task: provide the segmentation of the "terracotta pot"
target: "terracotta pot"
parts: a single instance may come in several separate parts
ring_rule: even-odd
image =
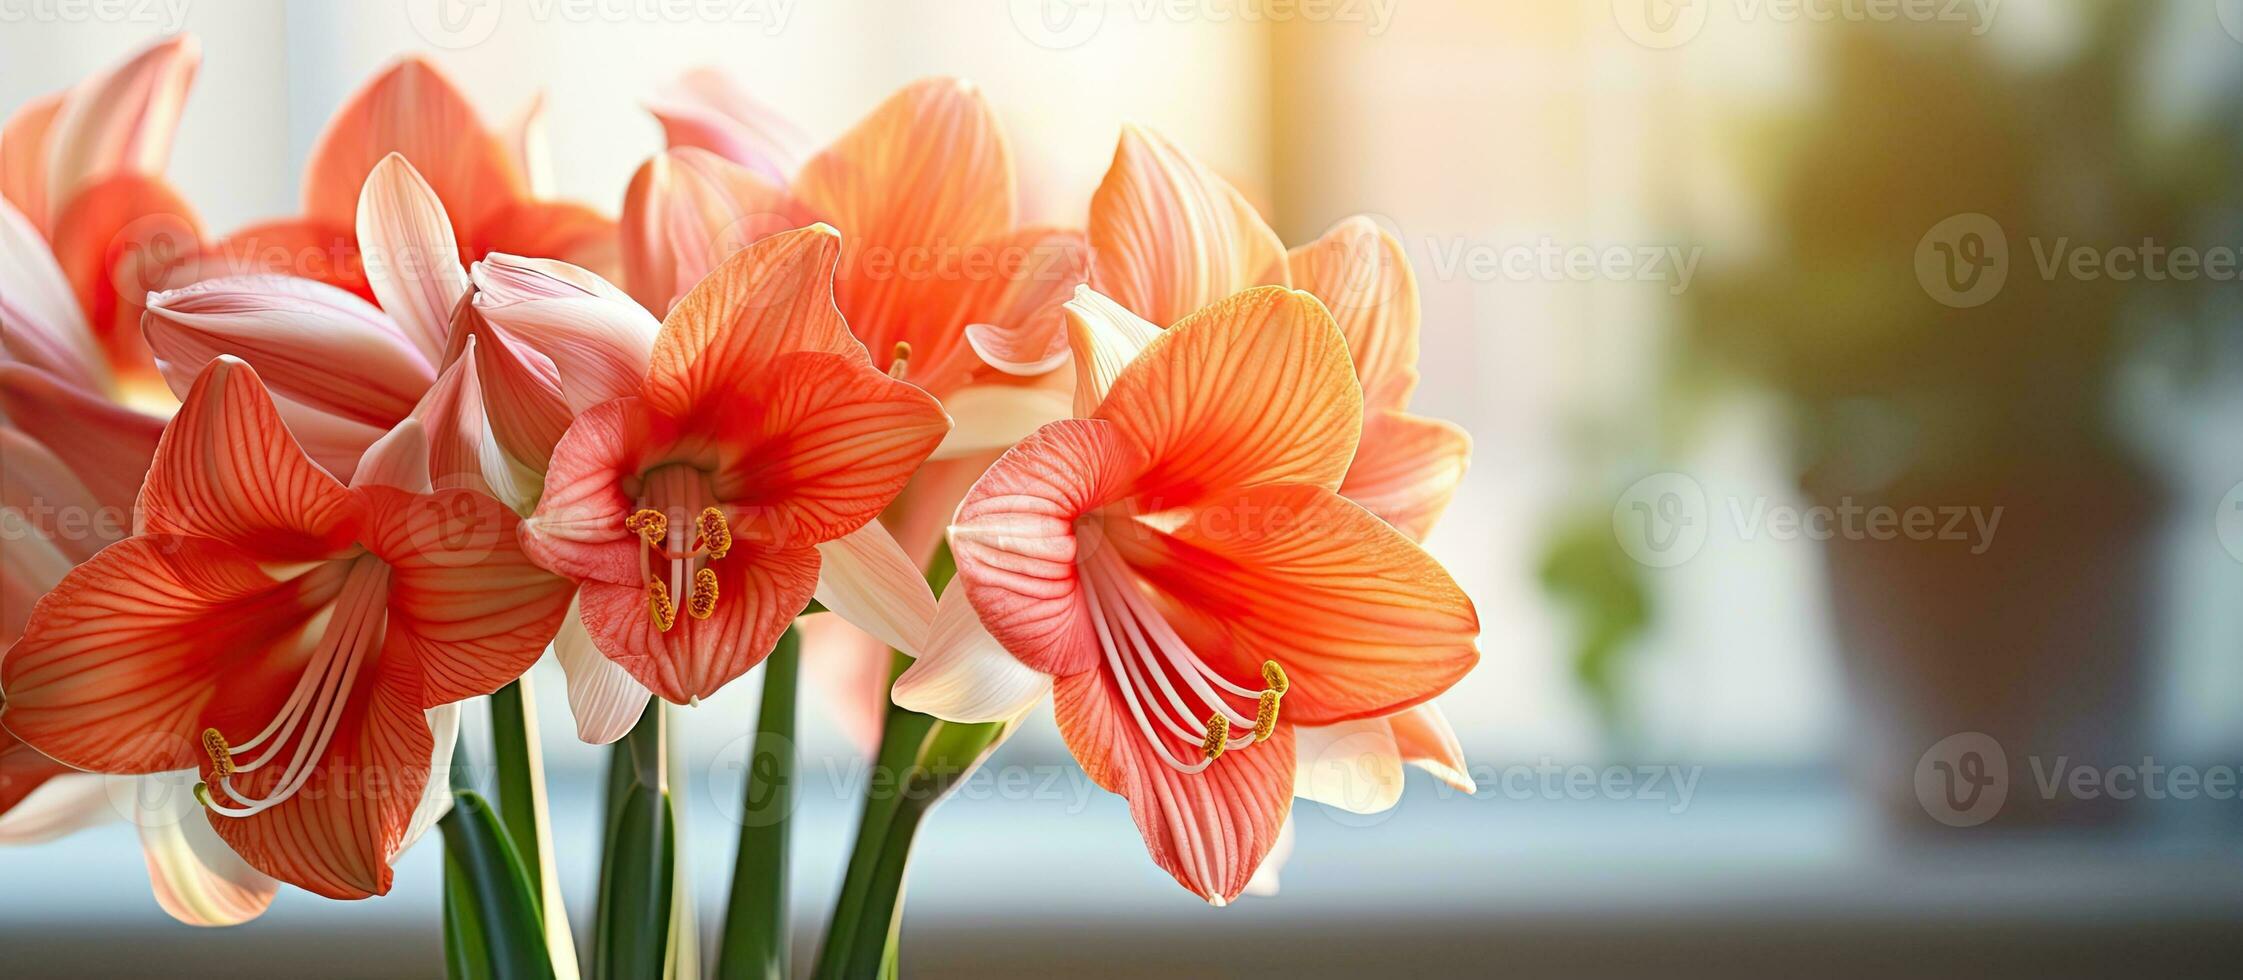
[[[2156,528],[2163,496],[2125,464],[2103,461],[2039,462],[2006,466],[1972,479],[1846,495],[1816,493],[1825,506],[1931,510],[1935,527],[1945,528],[1949,508],[1976,508],[1983,518],[2000,517],[1985,536],[1964,512],[1961,537],[1840,535],[1826,543],[1826,564],[1859,739],[1849,752],[1864,793],[1882,809],[1888,827],[1910,834],[1984,827],[2016,829],[2112,824],[2140,808],[2043,787],[2062,766],[2137,764],[2148,751],[2146,696],[2154,648],[2150,637]]]

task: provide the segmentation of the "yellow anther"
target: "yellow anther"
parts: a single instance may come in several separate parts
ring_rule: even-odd
[[[713,614],[719,594],[717,577],[712,569],[702,568],[695,573],[693,590],[689,599],[688,612],[695,619],[706,620]]]
[[[887,372],[892,378],[901,379],[906,374],[912,351],[911,345],[904,341],[899,341],[893,346],[891,364]]]
[[[729,526],[722,510],[714,506],[703,509],[699,517],[699,531],[710,560],[724,558],[733,542]]]
[[[668,518],[663,512],[652,509],[640,509],[626,518],[624,522],[625,528],[638,534],[648,546],[659,549],[663,546],[668,533]]]
[[[667,585],[659,580],[646,582],[648,610],[650,617],[660,632],[667,632],[673,627],[676,609]]]
[[[1229,734],[1229,719],[1221,713],[1211,714],[1206,723],[1206,732],[1202,746],[1203,756],[1209,760],[1214,760],[1222,754],[1226,746]]]
[[[1270,660],[1264,663],[1262,669],[1262,675],[1269,690],[1281,696],[1286,692],[1289,686],[1289,681],[1284,671],[1276,661]]]
[[[1275,690],[1265,690],[1259,697],[1258,710],[1254,730],[1255,739],[1259,741],[1268,739],[1272,734],[1279,715],[1281,694]]]
[[[213,776],[222,779],[232,775],[236,770],[229,743],[216,728],[206,728],[202,734],[203,745],[212,762]]]

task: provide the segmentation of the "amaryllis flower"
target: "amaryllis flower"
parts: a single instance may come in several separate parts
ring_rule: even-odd
[[[402,155],[425,179],[446,212],[464,264],[496,252],[560,259],[598,271],[611,271],[615,260],[614,222],[583,206],[548,199],[537,183],[543,164],[541,101],[505,132],[487,125],[458,87],[427,59],[411,55],[386,68],[344,102],[313,146],[302,183],[303,206],[299,216],[247,226],[209,247],[199,261],[203,277],[268,272],[312,278],[374,298],[359,252],[366,244],[354,236],[361,190],[375,166],[392,154]]]
[[[1293,285],[1315,296],[1329,309],[1344,337],[1363,393],[1363,433],[1338,492],[1384,519],[1414,540],[1421,540],[1453,498],[1465,472],[1471,443],[1465,431],[1450,422],[1413,415],[1405,409],[1417,383],[1420,313],[1417,283],[1402,245],[1369,218],[1345,218],[1314,241],[1288,251],[1241,193],[1172,143],[1147,129],[1129,126],[1120,139],[1112,165],[1093,199],[1089,229],[1096,252],[1091,281],[1102,294],[1153,325],[1167,323],[1230,293],[1260,284]],[[1302,796],[1355,811],[1374,812],[1392,806],[1401,793],[1403,763],[1415,764],[1467,794],[1475,790],[1453,731],[1437,707],[1429,704],[1392,720],[1368,719],[1302,736]]]
[[[704,697],[759,663],[820,586],[821,563],[848,549],[944,436],[949,424],[935,399],[877,368],[833,307],[832,274],[842,246],[834,228],[815,226],[768,237],[733,254],[668,312],[638,390],[591,408],[575,420],[557,445],[537,510],[525,525],[525,545],[541,564],[581,582],[581,621],[598,652],[644,689],[680,704]],[[899,603],[927,588],[906,562],[888,562]]]
[[[141,495],[138,532],[77,567],[35,608],[30,625],[0,666],[8,733],[49,758],[88,771],[134,775],[199,766],[208,822],[254,868],[328,897],[361,898],[389,890],[392,859],[449,799],[430,767],[452,722],[432,712],[494,690],[522,674],[554,634],[567,604],[568,584],[531,564],[518,545],[513,514],[474,491],[413,492],[428,481],[419,426],[408,422],[369,455],[348,487],[314,464],[291,435],[253,368],[222,357],[202,373],[163,435]]]
[[[1219,301],[1162,332],[1087,289],[1073,305],[1080,418],[1051,423],[1007,453],[969,490],[950,533],[961,593],[999,649],[968,642],[932,644],[895,688],[899,704],[963,722],[1012,718],[1051,689],[1062,736],[1095,782],[1126,797],[1154,860],[1192,891],[1219,905],[1238,896],[1277,839],[1295,788],[1295,729],[1389,716],[1427,702],[1476,664],[1477,614],[1447,573],[1408,537],[1337,493],[1362,431],[1362,400],[1345,339],[1322,304],[1304,292],[1265,286]],[[958,614],[948,594],[950,617],[937,610],[938,635]]]
[[[82,386],[151,407],[168,408],[171,400],[155,377],[138,330],[138,295],[194,258],[201,230],[194,212],[162,178],[182,108],[200,59],[199,43],[185,34],[148,46],[113,69],[90,77],[67,90],[32,100],[9,117],[0,133],[0,192],[28,226],[45,239],[69,285],[66,295],[77,305],[103,356],[83,363]],[[16,299],[0,296],[0,306],[16,307]]]
[[[790,185],[772,177],[791,142],[775,115],[704,73],[679,87],[696,98],[672,98],[657,105],[672,147],[640,169],[627,196],[622,222],[626,280],[633,294],[658,311],[729,251],[778,229],[817,219],[840,229],[844,247],[834,297],[850,328],[880,364],[938,397],[956,423],[950,435],[880,519],[915,563],[927,564],[963,491],[1001,451],[1042,423],[1067,415],[1066,339],[1059,308],[1087,275],[1088,253],[1079,230],[1018,224],[1013,158],[995,114],[978,88],[958,79],[931,78],[908,85],[803,166]],[[886,702],[890,644],[844,624],[814,621],[810,674],[833,693],[843,726],[867,745],[876,737]]]

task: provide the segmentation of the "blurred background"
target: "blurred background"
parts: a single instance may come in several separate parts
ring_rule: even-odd
[[[293,212],[309,145],[345,94],[398,54],[428,52],[498,121],[543,93],[561,195],[614,212],[630,174],[662,141],[642,102],[688,67],[720,67],[823,143],[914,77],[953,73],[980,81],[1009,126],[1029,218],[1079,224],[1125,120],[1157,127],[1241,186],[1290,244],[1367,212],[1406,244],[1424,296],[1421,413],[1458,421],[1476,440],[1467,486],[1428,543],[1476,599],[1484,626],[1482,666],[1444,699],[1480,789],[1467,797],[1414,772],[1400,808],[1365,818],[1303,802],[1280,896],[1210,911],[1146,861],[1123,806],[1085,781],[1042,713],[928,824],[910,878],[905,972],[914,976],[1765,975],[2233,975],[2243,936],[2243,253],[2243,0],[1589,0],[1508,4],[1383,0],[958,0],[954,2],[445,0],[374,2],[0,0],[0,111],[65,85],[164,33],[193,31],[205,48],[169,173],[216,231]],[[287,892],[262,920],[217,934],[173,925],[150,901],[127,826],[0,854],[0,943],[8,974],[422,976],[440,972],[436,851],[408,855],[393,896],[347,905]],[[690,834],[706,911],[720,908],[757,676],[685,715]],[[866,763],[812,703],[803,737],[797,929],[816,937],[854,821]],[[541,678],[562,872],[583,915],[596,872],[592,804],[605,752],[574,742],[556,670]]]

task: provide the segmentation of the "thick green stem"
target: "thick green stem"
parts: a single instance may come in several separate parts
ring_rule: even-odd
[[[496,802],[500,817],[528,874],[543,917],[547,944],[560,980],[573,980],[578,974],[574,941],[557,877],[538,724],[530,676],[525,675],[491,695],[492,740],[496,759]]]
[[[653,700],[631,732],[615,746],[610,761],[608,828],[601,875],[592,976],[609,980],[658,980],[664,976],[669,946],[675,848],[673,816],[664,778],[666,766],[661,702]]]
[[[789,975],[788,832],[796,773],[794,746],[800,634],[790,626],[767,660],[755,737],[744,782],[740,832],[717,973],[719,980],[785,980]]]
[[[439,822],[446,852],[446,936],[453,944],[447,951],[448,968],[458,976],[550,980],[555,973],[545,945],[535,895],[512,845],[487,801],[472,791],[455,789],[453,809]]]

